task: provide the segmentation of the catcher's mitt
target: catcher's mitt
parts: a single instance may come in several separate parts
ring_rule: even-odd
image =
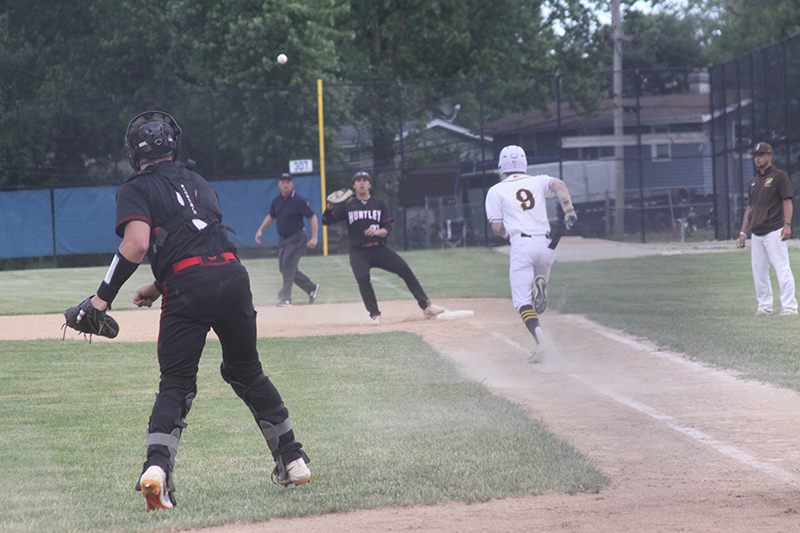
[[[91,296],[78,304],[73,306],[66,310],[64,314],[66,322],[65,325],[82,333],[92,335],[99,335],[113,339],[119,334],[119,326],[117,322],[104,311],[97,310],[91,303]]]
[[[331,193],[327,197],[327,202],[336,205],[344,202],[351,198],[354,192],[350,189],[341,189]]]

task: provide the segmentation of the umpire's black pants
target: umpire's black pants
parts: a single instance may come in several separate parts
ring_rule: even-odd
[[[308,295],[315,289],[315,284],[304,274],[298,268],[299,262],[307,245],[307,232],[303,229],[287,237],[280,237],[279,242],[278,261],[279,259],[279,270],[283,278],[283,283],[278,295],[278,301],[291,301],[292,284],[295,284]]]

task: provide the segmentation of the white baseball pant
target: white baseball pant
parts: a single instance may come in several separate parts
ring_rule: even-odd
[[[555,259],[555,251],[547,247],[550,241],[545,235],[536,235],[529,237],[523,237],[518,234],[510,238],[511,245],[509,275],[514,308],[517,310],[524,305],[532,305],[533,299],[533,283],[535,277],[541,275],[548,281],[550,272]]]
[[[781,228],[762,236],[751,234],[751,263],[758,307],[758,311],[771,313],[773,308],[773,293],[770,281],[769,268],[771,264],[775,271],[780,290],[780,298],[782,310],[792,310],[797,311],[798,305],[795,295],[795,281],[790,267],[787,243],[781,240]]]

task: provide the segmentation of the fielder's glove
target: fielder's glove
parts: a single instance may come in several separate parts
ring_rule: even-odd
[[[327,202],[328,202],[334,205],[340,204],[346,201],[352,197],[353,193],[352,189],[342,189],[333,192],[327,196]]]
[[[566,213],[565,214],[565,219],[564,217],[565,225],[566,229],[568,230],[575,224],[577,220],[577,216],[574,210],[573,210]]]
[[[64,314],[67,326],[81,333],[92,335],[98,335],[113,339],[119,334],[119,326],[117,322],[104,311],[97,310],[91,303],[91,296],[80,303],[67,309]]]

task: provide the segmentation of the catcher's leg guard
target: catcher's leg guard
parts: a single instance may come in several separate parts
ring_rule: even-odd
[[[245,403],[251,411],[265,439],[274,459],[278,464],[289,463],[300,457],[308,458],[301,449],[302,445],[295,440],[291,422],[288,411],[282,401],[278,392],[267,376],[262,372],[246,384],[235,380],[223,363],[220,368],[223,379],[230,384],[234,391]]]
[[[147,458],[143,467],[143,473],[151,466],[155,465],[160,467],[166,472],[166,487],[169,499],[174,506],[176,502],[173,493],[175,489],[173,470],[182,432],[187,426],[185,421],[197,392],[195,379],[186,380],[170,378],[162,375],[160,390],[157,396],[146,435]],[[138,482],[135,490],[141,491],[141,487]]]

